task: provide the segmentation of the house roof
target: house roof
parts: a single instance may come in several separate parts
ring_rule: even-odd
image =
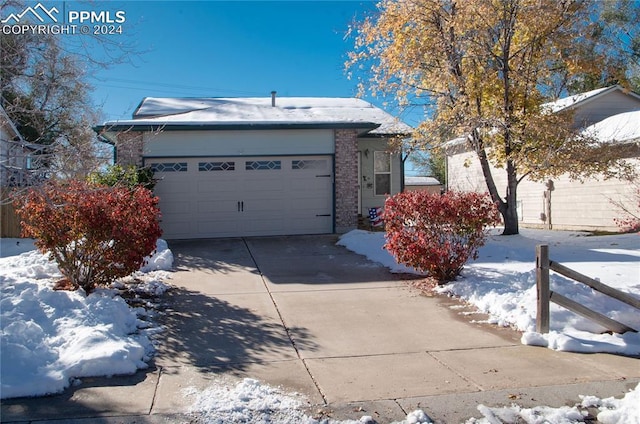
[[[431,186],[442,185],[437,179],[433,177],[417,176],[405,176],[405,186]]]
[[[617,143],[628,143],[636,141],[640,141],[640,110],[627,112],[614,115],[587,127],[581,132],[585,135],[595,137],[602,142]]]
[[[164,98],[146,97],[140,104],[133,114],[133,119],[107,122],[96,129],[101,130],[113,130],[145,127],[170,129],[231,129],[294,128],[359,128],[370,135],[389,135],[408,134],[412,132],[412,128],[383,110],[361,99],[349,98],[277,97],[272,107],[272,97],[240,98]]]
[[[623,89],[622,87],[618,85],[611,86],[602,88],[561,98],[555,101],[546,103],[541,106],[544,108],[549,108],[550,111],[554,113],[566,109],[575,107],[591,101],[608,93],[615,91],[620,91],[637,99],[640,100],[640,95],[628,90]]]
[[[600,141],[626,143],[636,141],[640,136],[640,114],[640,110],[614,115],[593,124],[583,129],[583,134],[597,137]],[[640,95],[634,92],[626,90],[618,85],[614,85],[581,93],[556,100],[556,101],[543,104],[542,107],[554,113],[570,108],[579,107],[604,95],[616,91],[620,91],[640,101]],[[450,148],[464,144],[468,140],[464,135],[448,141],[444,144],[445,148]]]

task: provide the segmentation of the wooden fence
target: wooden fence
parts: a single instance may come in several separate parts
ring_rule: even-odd
[[[3,190],[0,194],[0,237],[5,238],[19,238],[21,232],[20,221],[15,211],[15,210],[8,197],[8,193]]]
[[[549,333],[550,319],[549,307],[550,301],[555,303],[580,315],[596,322],[614,333],[637,332],[637,330],[590,309],[577,302],[550,290],[549,281],[549,274],[551,270],[586,285],[599,292],[616,299],[640,310],[640,299],[606,285],[592,278],[588,277],[549,259],[549,250],[548,245],[537,245],[536,250],[537,294],[537,309],[536,330],[540,333]]]

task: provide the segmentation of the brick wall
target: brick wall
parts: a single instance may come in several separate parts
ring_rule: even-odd
[[[357,131],[350,129],[339,129],[334,131],[335,149],[335,224],[337,233],[343,233],[351,230],[357,228],[358,212],[358,182],[357,155]]]
[[[142,166],[143,146],[143,133],[138,131],[126,131],[118,134],[117,138],[116,149],[117,164],[125,166],[130,165]]]

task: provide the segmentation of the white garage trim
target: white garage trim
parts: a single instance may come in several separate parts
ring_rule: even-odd
[[[155,190],[160,199],[162,218],[163,237],[173,239],[333,233],[334,227],[334,197],[333,193],[334,159],[332,155],[281,155],[269,156],[145,157],[145,164],[152,167],[158,180]]]

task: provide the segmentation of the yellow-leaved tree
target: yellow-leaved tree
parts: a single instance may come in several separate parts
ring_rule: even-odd
[[[608,145],[582,135],[574,126],[571,112],[553,113],[544,103],[559,93],[574,76],[597,74],[608,58],[604,56],[594,58],[592,38],[597,2],[565,0],[382,0],[378,5],[378,13],[357,24],[354,50],[350,55],[347,67],[371,69],[361,87],[377,94],[394,97],[401,106],[423,102],[430,117],[418,126],[415,138],[432,149],[444,149],[447,141],[457,137],[477,153],[488,191],[496,203],[504,221],[504,234],[518,234],[517,186],[526,177],[539,180],[567,173],[574,179],[596,174],[611,176],[628,172],[629,168]],[[506,187],[497,187],[493,173],[496,169],[506,173]],[[618,81],[625,82],[623,73]]]

